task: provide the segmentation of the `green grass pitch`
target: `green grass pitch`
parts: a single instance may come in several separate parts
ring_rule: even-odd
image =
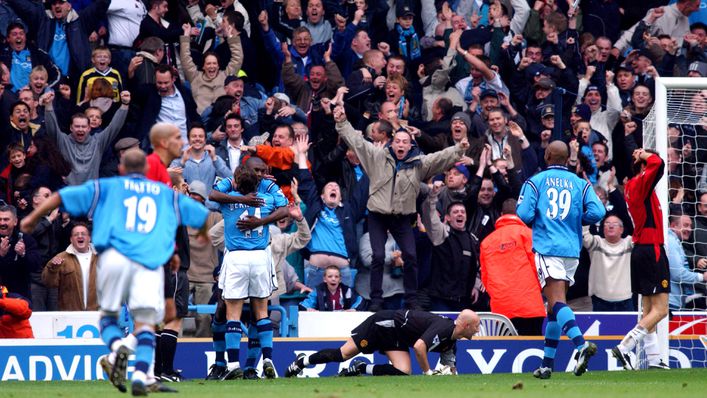
[[[580,377],[567,373],[555,373],[550,380],[536,380],[529,374],[508,374],[441,376],[327,378],[311,379],[241,380],[225,382],[205,382],[197,379],[169,385],[179,389],[179,394],[169,394],[165,396],[205,397],[302,398],[308,397],[319,398],[416,398],[420,397],[455,398],[538,397],[542,398],[569,397],[592,397],[603,398],[618,397],[657,398],[704,397],[707,389],[707,369],[657,370],[630,372],[589,372]],[[126,397],[130,394],[121,394],[106,381],[96,382],[3,382],[0,388],[3,398],[26,397],[38,398],[43,397]]]

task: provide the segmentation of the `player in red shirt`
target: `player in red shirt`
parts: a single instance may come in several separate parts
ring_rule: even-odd
[[[642,318],[632,330],[628,332],[620,344],[612,349],[612,355],[623,365],[624,369],[634,369],[628,354],[639,343],[644,340],[645,350],[649,357],[659,355],[659,350],[656,326],[668,313],[668,297],[670,290],[669,266],[664,246],[664,238],[662,220],[662,212],[658,198],[655,192],[655,186],[662,176],[666,163],[655,153],[640,148],[633,151],[634,169],[635,176],[627,182],[625,189],[625,198],[634,223],[633,246],[631,257],[631,283],[633,293],[642,294]],[[662,360],[648,366],[656,368],[669,368]]]
[[[171,161],[181,156],[182,150],[184,143],[179,130],[175,125],[164,123],[157,123],[150,129],[150,141],[153,148],[153,153],[147,156],[147,162],[149,166],[146,177],[151,180],[161,182],[171,187],[171,180],[167,168]]]

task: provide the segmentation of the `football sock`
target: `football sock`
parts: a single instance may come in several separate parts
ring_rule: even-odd
[[[123,334],[121,330],[118,326],[117,317],[113,316],[107,316],[105,315],[101,317],[99,324],[101,329],[100,334],[103,341],[108,347],[113,353],[120,345]]]
[[[245,368],[255,368],[257,361],[261,354],[261,350],[260,341],[258,336],[258,332],[257,328],[254,324],[250,324],[248,328],[248,347]]]
[[[545,334],[544,355],[541,366],[553,369],[554,367],[554,360],[561,333],[561,329],[554,313],[549,313],[548,316]]]
[[[151,331],[147,330],[143,330],[136,335],[137,339],[137,345],[135,353],[135,371],[133,374],[133,380],[138,380],[145,381],[146,375],[152,361],[155,345],[155,334]]]
[[[571,339],[578,350],[584,349],[585,344],[585,340],[579,328],[576,324],[574,313],[569,306],[562,302],[556,302],[553,308],[553,312],[556,316],[557,321],[563,333]]]
[[[640,325],[636,325],[632,330],[628,332],[619,345],[620,351],[625,354],[633,350],[639,342],[640,343],[644,338],[647,334],[647,330]]]
[[[173,364],[177,347],[178,335],[178,331],[173,330],[169,329],[164,329],[161,334],[160,343],[162,358],[162,373],[174,373]]]
[[[336,348],[337,349],[327,349],[321,350],[305,358],[305,366],[309,365],[313,365],[326,363],[333,362],[343,362],[344,360],[342,355],[340,349]]]
[[[644,339],[644,348],[647,358],[648,364],[655,364],[659,363],[661,358],[660,351],[660,347],[658,341],[657,333],[655,331],[651,333],[647,333]]]
[[[403,376],[407,375],[406,373],[401,371],[390,364],[386,364],[382,365],[368,365],[366,371],[368,375],[368,366],[372,366],[371,374],[375,376],[381,376],[385,375],[392,376]]]
[[[225,353],[226,349],[225,337],[226,327],[226,323],[218,322],[214,320],[211,326],[213,336],[212,338],[213,342],[213,346],[215,353],[215,365],[226,367]]]
[[[258,320],[256,324],[259,342],[261,347],[262,353],[264,359],[272,359],[273,339],[273,332],[272,323],[269,318],[265,318]]]
[[[226,347],[226,351],[228,355],[229,368],[235,368],[239,366],[232,366],[235,364],[239,364],[239,354],[242,335],[242,329],[241,322],[229,320],[226,325],[225,339]]]

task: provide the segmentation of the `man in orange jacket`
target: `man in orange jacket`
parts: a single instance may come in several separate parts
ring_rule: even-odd
[[[276,179],[277,184],[279,185],[289,202],[293,202],[294,199],[290,184],[291,179],[295,176],[293,165],[295,165],[295,154],[292,149],[295,139],[295,133],[292,126],[283,124],[276,127],[273,133],[272,145],[265,144],[252,146],[242,146],[241,151],[245,150],[251,154],[260,158],[269,166]],[[311,170],[311,164],[307,161],[308,168]]]
[[[20,295],[13,293],[9,293],[5,286],[0,285],[0,338],[34,338],[31,325],[29,319],[32,313],[28,300]]]
[[[482,241],[480,249],[480,261],[482,282],[490,297],[491,311],[507,316],[511,320],[520,335],[542,335],[542,326],[546,313],[537,276],[532,248],[532,232],[515,213],[516,205],[516,199],[507,199],[502,206],[502,215],[495,223],[496,229]]]

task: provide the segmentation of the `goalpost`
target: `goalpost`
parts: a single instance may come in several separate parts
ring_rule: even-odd
[[[707,179],[707,166],[702,158],[707,151],[707,78],[680,78],[657,78],[655,86],[655,100],[653,108],[643,122],[643,147],[656,150],[666,164],[664,174],[656,186],[656,190],[663,212],[663,225],[666,236],[666,251],[668,251],[667,239],[670,196],[670,183],[671,173],[669,165],[669,151],[671,147],[671,139],[677,139],[681,143],[686,141],[690,142],[692,155],[684,159],[680,158],[682,164],[678,167],[694,169],[697,175],[679,176],[685,195],[683,201],[696,211],[700,192],[707,192],[707,186],[700,188],[697,182],[703,174]],[[677,336],[671,336],[667,317],[659,324],[657,329],[661,348],[661,355],[664,361],[674,367],[692,366],[693,358],[698,362],[704,362],[706,345],[692,343],[696,340],[684,340]],[[674,314],[688,314],[693,320],[691,325],[697,325],[696,330],[704,330],[707,319],[707,312],[703,311],[678,312]],[[636,348],[639,361],[639,368],[647,367],[642,345]],[[678,136],[668,137],[669,126],[677,126]],[[688,353],[683,355],[679,352],[681,348]],[[686,327],[672,333],[679,334]],[[702,337],[702,342],[707,341],[707,337]]]

